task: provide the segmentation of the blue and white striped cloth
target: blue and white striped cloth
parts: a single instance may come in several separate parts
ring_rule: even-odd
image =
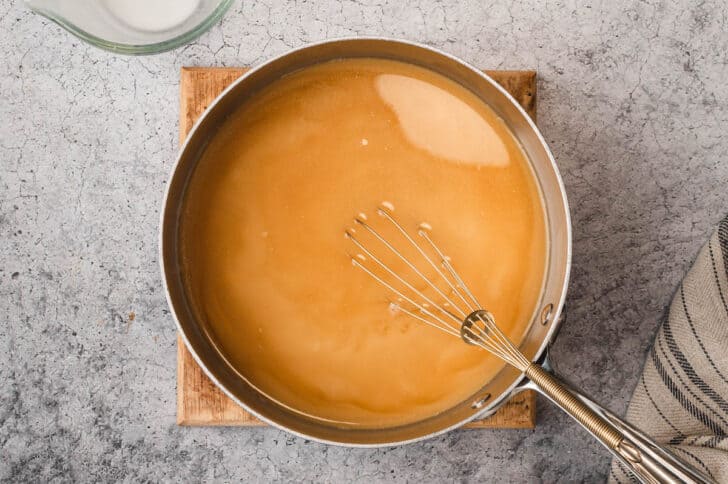
[[[666,444],[676,455],[718,481],[728,483],[728,215],[700,252],[693,266],[678,289],[645,364],[642,375],[631,399],[626,418],[661,443]],[[617,463],[613,462],[609,478],[610,482],[626,483],[635,479]]]

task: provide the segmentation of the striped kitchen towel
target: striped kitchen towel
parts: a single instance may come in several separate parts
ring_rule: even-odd
[[[677,291],[645,363],[642,375],[635,390],[627,411],[626,419],[667,446],[679,457],[719,482],[728,483],[728,215],[699,254]],[[625,483],[635,480],[614,460],[608,481]]]

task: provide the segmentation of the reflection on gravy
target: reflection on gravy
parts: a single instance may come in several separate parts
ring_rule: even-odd
[[[342,234],[360,211],[371,211],[385,199],[394,204],[398,220],[412,229],[425,220],[433,227],[432,236],[453,259],[460,273],[509,337],[520,341],[535,310],[544,277],[546,241],[542,203],[525,155],[502,121],[470,92],[434,72],[406,64],[380,59],[346,59],[303,69],[274,82],[235,112],[207,148],[189,186],[181,226],[184,278],[195,311],[230,364],[247,380],[274,399],[298,411],[344,425],[376,427],[408,423],[441,412],[471,396],[503,366],[496,358],[387,308],[387,291],[351,264],[348,253],[354,250]]]
[[[389,74],[382,74],[376,77],[375,84],[378,94],[394,111],[401,130],[411,144],[430,153],[431,155],[459,163],[470,163],[478,165],[505,166],[510,162],[510,155],[501,134],[478,111],[452,93],[429,82],[405,75]]]

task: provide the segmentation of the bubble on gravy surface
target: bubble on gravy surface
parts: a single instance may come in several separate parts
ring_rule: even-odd
[[[380,207],[397,210],[397,220],[415,235],[422,229],[443,249],[480,301],[494,314],[501,329],[516,342],[521,340],[534,313],[543,282],[547,242],[541,197],[524,153],[503,122],[472,93],[444,77],[423,68],[382,59],[347,59],[320,64],[292,73],[272,83],[232,114],[206,149],[187,190],[181,223],[182,267],[186,289],[198,317],[225,358],[241,376],[270,397],[299,412],[342,426],[382,427],[400,425],[430,417],[472,397],[504,365],[494,357],[419,322],[399,310],[400,301],[353,264],[357,249],[342,233],[353,228],[357,216],[381,227],[382,235],[397,240],[384,218],[370,216]],[[403,265],[392,264],[394,269],[411,279]]]

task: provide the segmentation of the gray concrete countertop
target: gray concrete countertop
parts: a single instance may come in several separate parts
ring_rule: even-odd
[[[432,44],[483,68],[536,69],[539,74],[539,124],[562,170],[574,221],[574,264],[568,302],[570,315],[552,352],[563,373],[610,408],[623,413],[659,321],[681,277],[716,222],[728,211],[728,57],[727,8],[723,2],[497,2],[427,0],[419,2],[342,1],[260,2],[246,0],[235,5],[221,23],[192,44],[169,53],[139,58],[118,56],[90,47],[40,16],[29,13],[21,2],[0,1],[0,260],[0,479],[31,481],[181,480],[428,481],[601,481],[607,476],[609,457],[559,410],[539,401],[537,429],[530,431],[456,431],[423,443],[379,450],[343,449],[309,442],[272,429],[180,428],[175,425],[176,332],[162,292],[157,256],[157,225],[162,194],[177,148],[179,67],[252,65],[300,44],[336,36],[383,35]]]

